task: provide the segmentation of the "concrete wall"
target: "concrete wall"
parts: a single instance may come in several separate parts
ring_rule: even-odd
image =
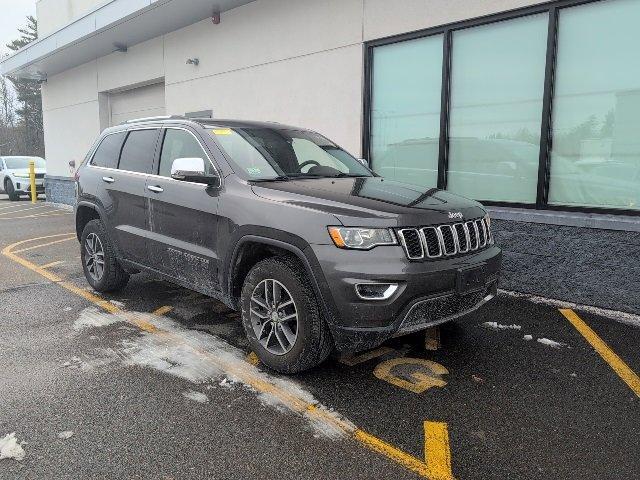
[[[36,4],[36,13],[38,20],[38,31],[40,39],[56,31],[62,27],[81,17],[100,6],[109,2],[109,0],[38,0]]]

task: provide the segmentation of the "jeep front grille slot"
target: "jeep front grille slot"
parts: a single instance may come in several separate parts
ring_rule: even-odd
[[[458,253],[464,253],[468,252],[469,248],[468,243],[468,235],[464,224],[460,223],[453,226],[453,227],[457,236],[458,242]]]
[[[464,224],[469,234],[469,244],[470,250],[476,250],[479,248],[477,230],[474,221],[469,221]]]
[[[457,252],[457,248],[456,244],[455,233],[453,229],[450,225],[441,225],[438,229],[441,235],[444,254],[448,256],[455,255]]]
[[[412,260],[420,259],[424,258],[424,254],[422,242],[418,230],[412,228],[410,229],[403,229],[398,231],[399,236],[408,258]]]
[[[421,230],[426,249],[426,255],[430,258],[436,258],[442,256],[442,252],[439,234],[435,227],[426,227]]]
[[[400,229],[397,232],[406,255],[410,260],[435,259],[445,256],[449,257],[477,251],[493,243],[493,239],[485,217],[461,223],[432,226]]]

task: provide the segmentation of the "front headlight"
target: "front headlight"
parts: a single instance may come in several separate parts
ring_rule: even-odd
[[[329,233],[335,245],[340,248],[353,249],[368,250],[377,246],[386,245],[397,245],[397,240],[395,234],[391,229],[383,228],[329,227],[328,227]]]
[[[14,173],[14,176],[17,178],[29,178],[30,175],[27,173]]]

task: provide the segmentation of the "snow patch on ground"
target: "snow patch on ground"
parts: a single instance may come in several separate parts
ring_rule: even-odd
[[[22,461],[25,457],[25,452],[22,446],[26,442],[18,442],[15,436],[15,432],[3,436],[5,437],[0,440],[0,460],[5,459],[14,459],[17,461]]]
[[[74,432],[70,430],[66,431],[60,432],[56,436],[60,439],[66,439],[64,440],[71,438],[74,434]]]
[[[182,395],[187,398],[196,402],[201,403],[208,403],[209,399],[207,395],[203,393],[193,390],[188,390],[184,392],[183,391]]]
[[[566,344],[558,342],[555,341],[550,339],[544,338],[538,338],[536,342],[549,346],[553,348],[560,348],[565,346]]]
[[[533,338],[533,336],[531,335],[524,335],[523,338],[525,341],[531,341]]]
[[[490,328],[496,330],[521,330],[521,326],[516,324],[506,325],[499,324],[496,322],[484,322],[483,325],[488,328]]]
[[[73,326],[75,330],[81,330],[87,328],[96,328],[108,326],[123,321],[116,315],[107,314],[96,307],[88,307],[82,311],[78,319],[75,321]]]
[[[231,387],[235,384],[240,384],[257,393],[258,399],[267,406],[298,415],[307,421],[316,435],[331,439],[342,438],[355,432],[355,426],[332,411],[319,404],[313,395],[296,382],[288,378],[281,378],[261,370],[246,361],[246,353],[232,346],[215,336],[204,332],[186,329],[177,322],[166,317],[136,312],[126,312],[116,315],[88,308],[81,316],[84,325],[105,326],[121,321],[135,321],[153,325],[158,331],[151,333],[143,331],[120,342],[116,357],[122,358],[124,365],[151,368],[181,378],[196,384],[210,384],[215,382],[224,387]]]

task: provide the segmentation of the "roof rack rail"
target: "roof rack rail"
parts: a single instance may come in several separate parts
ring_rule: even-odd
[[[146,122],[163,120],[180,119],[186,119],[188,118],[180,115],[164,115],[166,116],[161,116],[147,117],[132,119],[124,121],[120,125]]]

